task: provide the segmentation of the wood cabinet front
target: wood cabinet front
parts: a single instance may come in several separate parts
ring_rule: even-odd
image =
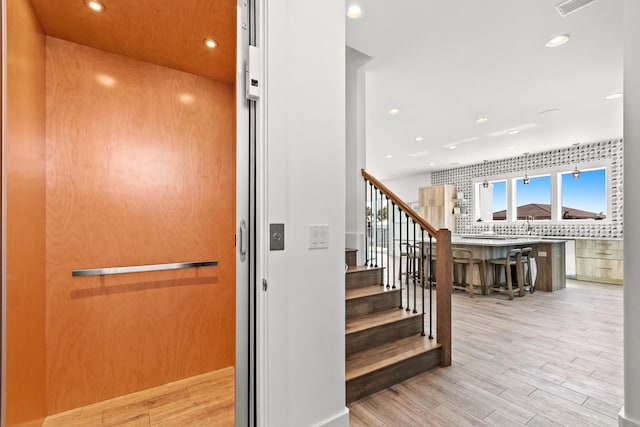
[[[576,241],[576,275],[579,280],[592,281],[607,283],[619,284],[623,284],[623,242],[620,240],[602,240],[598,239],[592,240],[582,239]]]

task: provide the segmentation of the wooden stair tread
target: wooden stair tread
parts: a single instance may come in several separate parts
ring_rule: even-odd
[[[430,340],[426,337],[419,335],[412,335],[412,336],[404,338],[353,354],[346,359],[346,381],[363,376],[375,371],[395,364],[401,361],[406,360],[423,353],[428,352],[441,347],[434,339]]]
[[[355,273],[366,271],[372,271],[381,270],[384,268],[382,267],[378,267],[358,266],[349,266],[346,271],[346,274]]]
[[[359,288],[347,289],[345,292],[345,299],[348,301],[354,299],[377,295],[386,293],[391,292],[399,292],[400,288],[388,288],[385,286],[375,285]]]
[[[421,313],[414,313],[403,309],[395,308],[393,309],[377,312],[361,316],[346,320],[345,331],[347,335],[376,327],[382,325],[384,325],[396,322],[413,317],[421,316]]]

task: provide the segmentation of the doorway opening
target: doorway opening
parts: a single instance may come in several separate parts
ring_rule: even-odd
[[[235,2],[202,0],[157,3],[147,0],[126,3],[118,0],[57,2],[4,0],[3,121],[3,237],[6,241],[3,286],[6,367],[3,373],[3,418],[6,426],[42,421],[48,426],[72,413],[99,416],[103,423],[117,423],[148,417],[150,424],[188,419],[234,424],[237,328],[236,309],[236,225],[238,190],[236,182],[237,74],[237,6]],[[123,274],[108,274],[122,267],[134,269]],[[189,265],[194,268],[165,269],[166,265]],[[73,274],[92,270],[96,274]]]

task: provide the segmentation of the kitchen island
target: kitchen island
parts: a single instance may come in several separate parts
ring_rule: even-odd
[[[517,237],[486,234],[488,235],[453,235],[451,243],[453,249],[467,249],[471,251],[474,257],[483,260],[504,257],[510,248],[533,247],[532,257],[535,261],[537,273],[536,284],[536,290],[547,291],[555,291],[566,287],[565,240],[537,236]]]

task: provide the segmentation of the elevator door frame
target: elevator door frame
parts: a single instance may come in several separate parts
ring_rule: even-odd
[[[255,405],[256,399],[256,373],[255,296],[256,272],[255,230],[256,226],[255,205],[256,198],[255,159],[256,137],[256,103],[247,99],[245,93],[245,72],[248,54],[248,46],[255,43],[255,4],[253,0],[238,0],[236,63],[236,224],[236,297],[235,412],[235,426],[257,426]]]

